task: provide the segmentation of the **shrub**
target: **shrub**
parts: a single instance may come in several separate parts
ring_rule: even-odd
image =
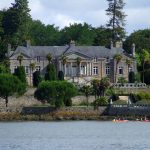
[[[118,83],[125,84],[123,83],[127,83],[127,80],[123,77],[119,77],[118,79]]]
[[[58,74],[58,80],[64,80],[64,75],[63,71],[59,71]]]
[[[137,94],[131,94],[130,96],[133,102],[135,103],[139,101],[150,101],[150,93],[145,92],[141,92]]]
[[[10,74],[0,74],[0,97],[4,98],[5,100],[6,108],[8,104],[8,97],[15,94],[16,93],[20,95],[21,95],[25,92],[26,88],[26,87],[25,83],[22,83],[17,77]]]
[[[22,81],[20,82],[26,83],[26,75],[25,70],[23,66],[20,66],[16,68],[14,74],[16,76]]]
[[[135,73],[133,72],[129,72],[129,83],[134,83],[135,81]]]
[[[40,74],[40,71],[35,71],[33,74],[33,86],[37,87],[42,80],[42,78]]]
[[[106,97],[101,97],[97,99],[94,101],[94,106],[96,107],[100,106],[104,106],[108,105],[108,101],[107,101]]]
[[[56,80],[56,69],[54,64],[48,64],[47,69],[46,67],[45,80],[52,81]]]
[[[42,102],[56,103],[55,104],[56,107],[60,107],[64,105],[67,106],[72,104],[71,99],[71,97],[75,96],[77,92],[77,91],[73,84],[65,81],[44,81],[40,83],[34,95],[35,97],[36,98]]]
[[[127,101],[121,100],[116,100],[118,101],[114,101],[113,104],[119,105],[123,105],[127,104]]]

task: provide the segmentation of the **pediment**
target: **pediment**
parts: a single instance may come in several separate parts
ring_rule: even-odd
[[[31,58],[27,55],[21,52],[22,53],[16,53],[11,56],[10,59],[17,59],[18,56],[21,55],[23,56],[23,59],[27,59]]]
[[[76,52],[72,53],[68,53],[64,55],[69,59],[77,59],[79,57],[82,59],[89,59],[90,57],[80,53]]]

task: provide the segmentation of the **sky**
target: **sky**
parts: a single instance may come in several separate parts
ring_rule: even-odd
[[[33,19],[42,21],[45,24],[54,24],[59,27],[62,28],[65,26],[69,26],[69,24],[77,23],[81,23],[85,22],[95,27],[98,27],[102,25],[106,25],[106,24],[109,19],[105,11],[108,7],[108,3],[107,0],[28,0],[29,2],[29,7],[32,11],[30,13]],[[129,34],[137,30],[142,29],[150,28],[150,0],[123,0],[126,4],[124,11],[127,15],[126,20],[126,26],[125,26],[127,34]],[[0,9],[7,8],[9,8],[14,1],[15,0],[0,0]]]

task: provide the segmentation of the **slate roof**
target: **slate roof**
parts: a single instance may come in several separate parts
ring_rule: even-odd
[[[45,57],[46,57],[47,54],[50,53],[54,56],[52,57],[58,57],[63,54],[68,55],[66,54],[73,53],[79,53],[83,55],[85,55],[91,58],[97,57],[100,58],[108,58],[106,57],[112,58],[116,54],[123,54],[124,50],[121,48],[115,48],[109,49],[102,46],[76,46],[72,45],[70,46],[28,46],[30,47],[18,46],[17,48],[10,57],[16,54],[20,53],[24,54],[29,57],[32,58],[34,58],[38,56]]]
[[[66,54],[71,52],[74,53],[72,52],[77,52],[88,56],[94,58],[92,57],[104,58],[108,58],[106,57],[112,58],[114,58],[112,57],[116,54],[123,54],[123,51],[125,51],[121,48],[117,48],[109,49],[102,46],[72,46],[64,53]]]

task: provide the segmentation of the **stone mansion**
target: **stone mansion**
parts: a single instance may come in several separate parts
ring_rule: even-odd
[[[112,42],[110,48],[107,48],[103,46],[76,46],[74,41],[71,41],[69,45],[63,46],[31,46],[30,42],[28,41],[27,40],[26,46],[18,46],[15,51],[11,51],[11,47],[9,44],[8,49],[8,56],[10,61],[10,65],[11,73],[14,73],[15,67],[16,69],[18,65],[19,67],[19,61],[17,59],[18,56],[21,55],[23,56],[22,64],[25,68],[25,70],[27,77],[28,83],[32,77],[31,72],[30,64],[33,63],[35,64],[35,68],[34,71],[39,70],[41,73],[41,75],[44,75],[47,64],[48,66],[48,61],[46,57],[49,52],[52,56],[54,64],[55,62],[57,72],[59,71],[63,71],[64,73],[65,79],[69,81],[70,82],[75,82],[81,84],[90,84],[91,80],[96,79],[100,79],[104,77],[108,77],[109,78],[111,83],[114,83],[115,79],[116,61],[113,56],[117,54],[122,54],[122,58],[117,67],[116,79],[118,80],[119,77],[123,77],[127,79],[128,81],[128,75],[130,71],[132,71],[136,72],[135,48],[135,46],[133,43],[132,47],[132,54],[129,54],[124,51],[122,47],[122,43],[121,42],[117,42],[115,47],[111,46],[113,45]],[[67,63],[63,64],[61,58],[62,55],[66,57],[66,62]],[[126,63],[127,59],[131,61],[132,62],[130,66],[130,68]],[[77,63],[77,59],[80,58],[80,62],[79,66]]]

